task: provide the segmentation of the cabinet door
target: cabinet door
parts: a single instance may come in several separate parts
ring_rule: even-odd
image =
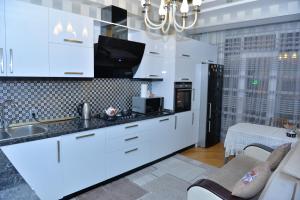
[[[193,122],[192,112],[190,111],[186,112],[178,113],[175,115],[175,130],[177,149],[178,150],[190,146],[188,137],[191,137],[191,133],[193,132],[192,120]]]
[[[6,40],[7,74],[8,76],[37,77],[44,77],[49,76],[48,51],[48,8],[14,0],[5,1]]]
[[[64,189],[64,195],[67,195],[83,189],[96,184],[105,180],[107,176],[106,171],[106,163],[104,151],[105,149],[105,129],[83,132],[66,136],[62,136],[61,141],[61,163],[63,167]]]
[[[194,61],[192,58],[180,57],[176,57],[176,63],[175,80],[179,82],[191,82],[194,80],[195,66],[196,66]]]
[[[94,77],[94,55],[93,48],[87,47],[72,46],[60,44],[54,44],[50,43],[49,46],[50,69],[50,73],[52,77]]]
[[[192,113],[192,131],[188,133],[187,140],[187,145],[189,146],[197,143],[198,136],[199,132],[199,123],[200,111],[196,110],[193,110]]]
[[[145,53],[143,57],[142,61],[138,69],[138,70],[134,76],[134,78],[153,79],[163,79],[163,67],[165,63],[165,59],[164,58],[160,56],[154,55],[147,53]]]
[[[61,191],[64,186],[62,184],[62,173],[61,166],[59,162],[59,138],[50,138],[52,139],[47,139],[30,142],[8,146],[2,147],[2,150],[19,172],[26,181],[42,200],[54,200],[62,198],[62,191]]]
[[[147,131],[145,134],[148,139],[150,143],[150,147],[149,162],[152,161],[156,160],[169,154],[173,153],[176,147],[174,145],[174,124],[175,126],[174,116],[167,116],[162,118],[154,119],[151,121],[152,125],[152,129]]]
[[[4,0],[0,0],[0,77],[2,76],[6,76],[6,64],[5,47],[5,27],[4,10]]]
[[[49,22],[50,20],[49,27],[49,35],[50,43],[57,43],[75,46],[93,47],[93,20],[90,18],[54,9],[50,9],[49,15],[50,17]]]

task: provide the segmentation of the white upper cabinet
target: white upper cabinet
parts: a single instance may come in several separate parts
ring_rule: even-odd
[[[145,43],[146,45],[143,58],[138,70],[134,76],[134,78],[151,79],[164,79],[164,76],[167,72],[169,61],[167,60],[171,59],[174,54],[175,42],[171,37],[164,36],[142,31],[129,31],[128,39],[133,41]]]
[[[195,62],[192,58],[188,57],[189,58],[183,57],[176,57],[175,64],[175,81],[180,82],[193,82],[195,74]]]
[[[7,76],[34,77],[36,76],[41,77],[45,77],[49,76],[48,47],[48,8],[14,0],[7,0],[5,3],[6,46],[6,54],[7,62],[6,68],[7,72]],[[0,29],[0,35],[2,35],[2,28]],[[1,14],[0,16],[0,22],[1,20]],[[1,43],[2,45],[2,38]]]
[[[91,18],[62,11],[53,9],[50,9],[50,23],[49,25],[50,43],[56,43],[72,45],[78,46],[93,47],[93,21]]]
[[[50,19],[49,32],[50,36],[49,51],[50,73],[51,77],[87,77],[91,78],[94,77],[94,63],[93,34],[93,21],[91,18],[61,11],[58,10],[50,9]]]
[[[94,55],[93,48],[87,47],[72,46],[68,45],[57,44],[53,44],[49,43],[50,68],[50,73],[52,77],[94,77]]]
[[[2,76],[6,76],[6,67],[5,44],[5,26],[4,9],[4,0],[0,0],[0,77]]]

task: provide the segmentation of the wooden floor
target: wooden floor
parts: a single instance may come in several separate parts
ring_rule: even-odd
[[[183,155],[192,159],[197,160],[206,164],[218,167],[222,167],[224,164],[224,147],[223,143],[220,143],[216,145],[208,148],[192,148],[185,151],[181,153]]]

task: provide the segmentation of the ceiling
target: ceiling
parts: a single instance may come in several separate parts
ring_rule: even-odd
[[[229,28],[260,25],[270,23],[275,23],[287,21],[300,20],[300,0],[203,0],[203,2],[197,24],[193,28],[190,32],[191,34],[195,34],[203,32],[207,32]],[[73,2],[85,4],[99,8],[113,4],[114,5],[127,9],[130,13],[140,17],[142,16],[140,0],[70,0]],[[159,7],[161,0],[151,0],[153,7]],[[193,15],[188,18],[193,21]],[[158,12],[153,12],[154,14]]]

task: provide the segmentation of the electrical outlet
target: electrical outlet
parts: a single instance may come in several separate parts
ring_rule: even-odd
[[[32,117],[37,115],[37,112],[35,108],[31,108],[33,109],[30,109],[30,116]]]

